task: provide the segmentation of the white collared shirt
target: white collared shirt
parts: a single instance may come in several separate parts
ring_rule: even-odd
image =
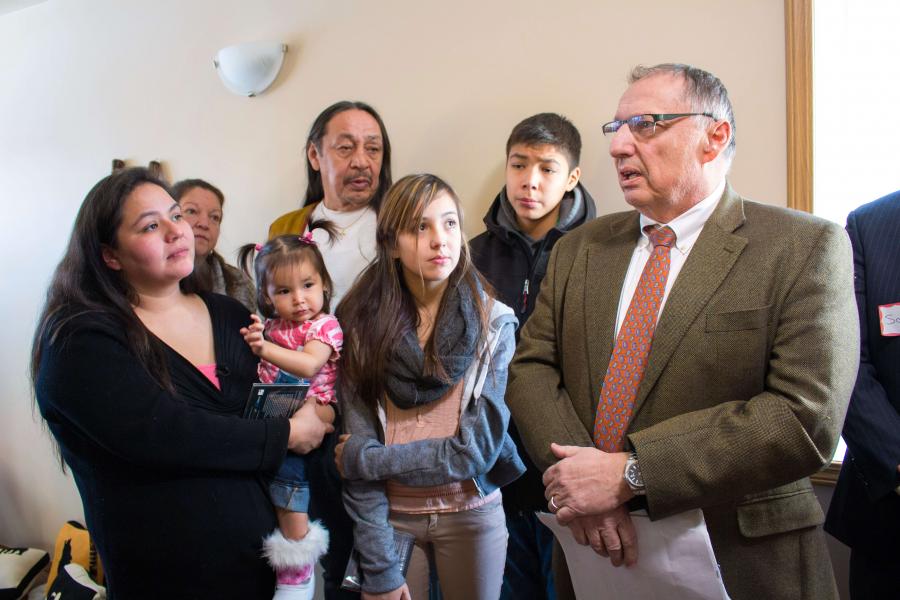
[[[641,233],[631,259],[621,291],[617,314],[616,327],[617,336],[623,322],[646,263],[652,253],[653,247],[644,228],[649,225],[669,226],[676,234],[676,242],[670,253],[670,267],[660,311],[661,315],[672,287],[686,261],[706,222],[716,207],[724,191],[725,183],[724,178],[710,195],[667,224],[659,223],[643,215],[640,216]]]

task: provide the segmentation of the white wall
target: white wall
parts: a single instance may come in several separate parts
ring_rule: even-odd
[[[586,183],[603,213],[624,208],[599,127],[612,118],[630,66],[668,61],[691,62],[717,73],[730,89],[737,115],[738,151],[731,179],[741,193],[778,205],[786,204],[783,5],[781,1],[671,0],[517,2],[454,1],[448,2],[317,0],[123,2],[111,0],[52,0],[0,16],[0,243],[5,260],[0,309],[4,321],[0,365],[0,543],[50,547],[62,521],[83,516],[74,484],[57,469],[48,439],[32,413],[27,368],[31,337],[49,277],[65,246],[75,212],[89,187],[108,172],[112,157],[144,164],[153,158],[163,161],[172,179],[198,175],[222,187],[228,199],[220,250],[229,257],[240,243],[262,239],[272,218],[297,206],[305,184],[301,148],[311,121],[322,108],[339,99],[365,99],[382,113],[394,146],[394,176],[427,169],[445,176],[460,194],[468,213],[467,232],[481,232],[481,215],[503,182],[504,144],[511,127],[524,117],[546,110],[564,113],[580,128],[585,144],[582,163]],[[272,90],[250,100],[232,95],[219,83],[211,59],[220,46],[252,40],[279,40],[290,44],[286,67]]]

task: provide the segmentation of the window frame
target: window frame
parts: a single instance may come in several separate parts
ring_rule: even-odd
[[[813,157],[812,53],[812,5],[814,0],[785,0],[786,66],[787,132],[787,207],[812,213]]]
[[[784,0],[785,16],[785,28],[787,140],[787,207],[811,213],[813,209],[813,75],[813,0]],[[835,486],[842,464],[842,460],[833,460],[829,466],[810,477],[813,483],[818,485]]]

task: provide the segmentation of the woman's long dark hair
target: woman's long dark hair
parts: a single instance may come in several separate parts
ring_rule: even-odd
[[[37,382],[42,355],[47,346],[65,342],[65,325],[74,319],[87,313],[113,320],[125,333],[129,348],[144,367],[163,388],[172,391],[172,386],[163,346],[142,323],[133,310],[138,301],[137,294],[120,272],[109,268],[103,260],[102,253],[104,247],[116,248],[118,244],[117,234],[122,221],[123,208],[128,197],[139,186],[147,184],[159,186],[168,192],[167,185],[144,168],[128,168],[116,172],[100,180],[88,193],[79,209],[65,255],[57,267],[47,293],[46,303],[40,316],[33,340],[31,363],[32,386]],[[191,291],[191,277],[181,281],[183,291]]]
[[[195,270],[192,279],[195,291],[214,292],[214,273],[217,271],[222,274],[226,295],[233,297],[239,297],[245,282],[236,275],[234,271],[229,269],[226,260],[212,247],[209,253],[204,257],[195,256]],[[223,209],[225,198],[221,190],[212,184],[202,179],[194,178],[179,181],[172,186],[171,193],[175,201],[180,203],[183,196],[194,189],[200,188],[213,194],[218,200],[220,209]]]
[[[426,207],[442,192],[454,199],[460,219],[459,225],[462,238],[459,263],[448,278],[448,290],[464,285],[470,289],[480,326],[480,333],[476,348],[482,348],[489,326],[489,299],[486,295],[489,287],[472,263],[469,248],[462,230],[462,212],[458,198],[450,186],[437,176],[428,174],[406,176],[395,183],[388,191],[378,215],[376,237],[376,258],[363,272],[337,308],[337,316],[345,335],[342,375],[366,404],[373,408],[385,394],[384,375],[397,343],[407,331],[418,327],[419,315],[414,296],[406,285],[399,259],[391,256],[397,247],[399,233],[415,233]],[[423,350],[425,357],[425,374],[446,378],[439,355],[435,329],[431,331]],[[439,315],[445,308],[449,295],[445,292],[438,310]]]

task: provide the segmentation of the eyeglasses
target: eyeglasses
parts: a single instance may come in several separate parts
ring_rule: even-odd
[[[707,113],[673,113],[669,114],[646,114],[636,115],[623,120],[615,120],[607,123],[602,126],[603,135],[611,135],[617,132],[623,125],[627,125],[634,136],[645,139],[654,135],[657,123],[684,117],[697,116],[703,116],[715,119],[714,115]]]

